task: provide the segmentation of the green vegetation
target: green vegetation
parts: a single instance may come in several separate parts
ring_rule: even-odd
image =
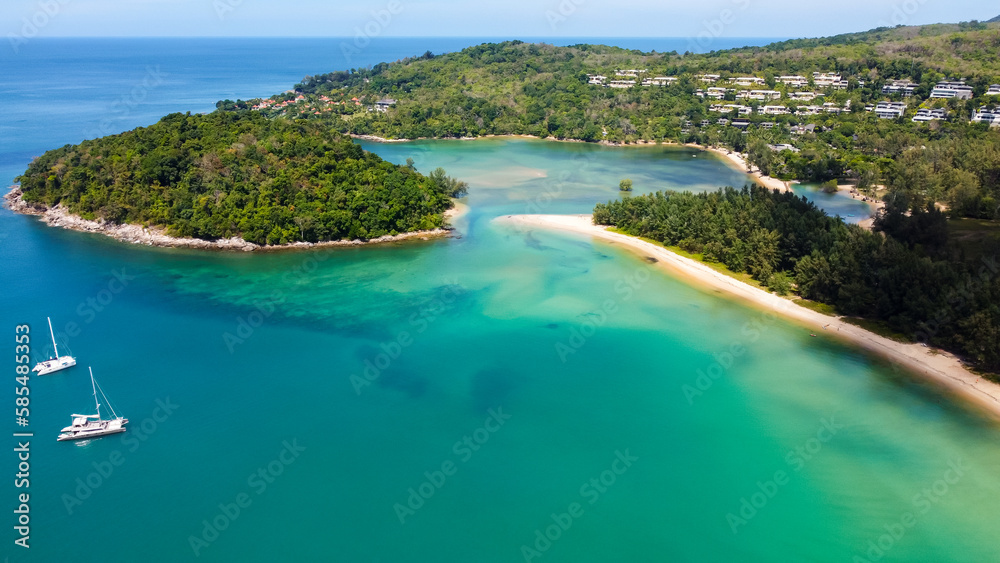
[[[970,23],[888,28],[827,38],[791,40],[762,47],[721,51],[705,54],[649,53],[597,45],[553,46],[515,41],[471,47],[459,52],[436,56],[429,54],[371,67],[307,77],[294,90],[266,101],[263,114],[323,121],[343,132],[392,138],[438,138],[520,134],[597,142],[672,141],[724,146],[748,154],[748,160],[766,174],[787,180],[852,182],[864,196],[877,197],[887,190],[902,192],[914,208],[933,200],[947,206],[952,216],[1000,219],[1000,130],[969,121],[974,109],[1000,101],[984,95],[990,84],[1000,83],[1000,23]],[[971,100],[927,98],[937,81],[964,76],[976,95]],[[909,108],[901,119],[880,119],[865,107],[890,99],[907,102]],[[812,72],[838,73],[848,82],[844,89],[816,86]],[[911,80],[917,87],[909,98],[881,93],[892,80]],[[737,95],[755,88],[767,88],[782,95],[779,101],[738,100]],[[611,88],[589,83],[588,74],[639,82],[630,88]],[[944,120],[914,122],[910,119],[920,107],[947,109]],[[727,101],[753,109],[750,115],[709,110]],[[726,90],[723,100],[700,97],[695,92],[715,86]],[[740,76],[756,76],[763,84],[737,87],[728,80]],[[767,104],[783,104],[790,112],[771,116],[758,111]],[[784,75],[804,75],[808,83],[798,87],[777,80]],[[642,80],[663,76],[678,78],[668,85],[641,85]],[[262,102],[224,101],[221,109],[247,108]],[[749,120],[746,130],[717,122],[720,118]],[[386,111],[373,111],[374,102],[391,97],[396,103]],[[798,90],[820,95],[812,102],[789,97]],[[638,76],[615,76],[618,69],[639,69]],[[839,112],[802,109],[829,103]],[[701,81],[704,72],[721,75],[717,83]],[[797,150],[774,150],[777,145],[794,146]]]
[[[865,327],[876,327],[880,333],[923,341],[961,354],[986,370],[1000,371],[1000,251],[1000,237],[983,241],[982,253],[973,258],[949,240],[946,216],[932,206],[917,211],[891,203],[877,221],[875,233],[830,217],[803,198],[754,186],[738,190],[728,188],[712,193],[699,194],[668,192],[632,197],[595,206],[594,224],[612,225],[625,234],[650,238],[668,246],[677,245],[690,252],[701,252],[705,262],[720,262],[733,272],[746,272],[779,293],[794,290],[805,299],[831,306],[841,314],[860,318]]]
[[[620,181],[619,186],[619,190],[622,192],[629,192],[633,191],[633,181],[627,178]]]
[[[463,196],[467,186],[448,177],[439,169],[425,177],[410,167],[388,163],[320,123],[267,118],[257,112],[241,111],[205,115],[171,114],[149,127],[49,151],[33,162],[19,179],[26,202],[48,206],[62,205],[85,218],[166,227],[170,234],[211,240],[239,236],[253,243],[266,244],[370,238],[443,226],[443,212],[452,206],[451,197]]]

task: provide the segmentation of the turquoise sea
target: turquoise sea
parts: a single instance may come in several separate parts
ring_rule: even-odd
[[[30,324],[34,357],[48,354],[46,315],[52,317],[63,350],[79,358],[78,368],[31,380],[30,488],[15,488],[17,441],[7,437],[4,558],[35,562],[145,561],[546,562],[1000,562],[994,536],[1000,521],[1000,427],[886,362],[671,277],[639,255],[583,237],[504,227],[491,219],[513,213],[584,213],[617,194],[617,181],[628,175],[640,192],[671,188],[706,190],[747,179],[710,154],[668,147],[621,148],[500,138],[496,139],[362,145],[396,163],[412,157],[420,171],[440,166],[470,183],[469,212],[456,220],[453,238],[360,248],[250,255],[134,247],[96,236],[45,227],[34,219],[0,211],[1,331],[7,331],[13,353],[15,324]],[[42,70],[108,68],[73,79],[67,96],[56,101],[6,81],[1,94],[17,120],[4,122],[3,173],[8,182],[40,150],[81,139],[121,75],[109,54],[89,59],[38,40],[49,52]],[[205,85],[204,95],[176,102],[166,98],[119,121],[122,130],[176,110],[207,111],[213,98],[267,94],[331,65],[267,74],[275,65],[245,58],[261,76],[195,53],[172,60],[177,83]],[[86,365],[130,424],[127,434],[79,444],[54,441],[72,413],[93,409]],[[30,492],[30,550],[14,545],[16,494]],[[422,40],[400,40],[382,58],[447,49]],[[233,96],[207,87],[220,79]],[[14,403],[12,383],[0,400]]]

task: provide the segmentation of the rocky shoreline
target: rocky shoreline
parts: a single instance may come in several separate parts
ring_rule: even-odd
[[[70,213],[61,204],[51,208],[29,204],[23,200],[23,194],[20,188],[15,187],[3,197],[7,205],[13,212],[21,214],[39,216],[41,221],[47,225],[82,232],[102,234],[126,243],[169,248],[188,248],[210,250],[239,251],[269,251],[292,250],[331,247],[344,247],[393,242],[416,238],[424,240],[435,237],[449,236],[452,230],[443,228],[390,235],[364,240],[351,240],[327,241],[315,243],[299,242],[282,245],[259,245],[237,237],[211,241],[199,239],[174,237],[166,234],[164,229],[154,227],[150,228],[132,224],[116,224],[103,221],[92,221]],[[454,215],[446,212],[446,216]]]

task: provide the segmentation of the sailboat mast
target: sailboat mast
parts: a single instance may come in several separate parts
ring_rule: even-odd
[[[92,368],[89,367],[90,375],[91,376],[93,393],[95,399],[95,403],[97,410],[98,420],[100,420],[100,411],[99,413],[100,405],[97,396],[96,390],[96,386],[92,372]]]
[[[54,336],[54,332],[52,328],[51,322],[51,318],[47,316],[48,323],[50,330],[50,335],[51,335],[56,358],[59,358],[59,355],[55,337]]]

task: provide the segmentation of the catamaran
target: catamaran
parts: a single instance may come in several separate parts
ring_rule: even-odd
[[[96,407],[96,415],[86,415],[72,414],[73,421],[71,425],[62,429],[56,441],[64,441],[94,438],[127,431],[125,427],[129,420],[117,415],[102,389],[100,394],[108,404],[114,418],[107,420],[102,419],[100,415],[100,404],[97,393],[100,388],[96,383],[93,376],[92,369],[90,369],[90,374]]]
[[[70,356],[66,356],[60,357],[58,351],[56,341],[52,327],[50,318],[48,318],[48,322],[52,339],[55,355],[55,357],[45,361],[39,362],[33,369],[39,376],[48,374],[77,365],[76,359]]]

